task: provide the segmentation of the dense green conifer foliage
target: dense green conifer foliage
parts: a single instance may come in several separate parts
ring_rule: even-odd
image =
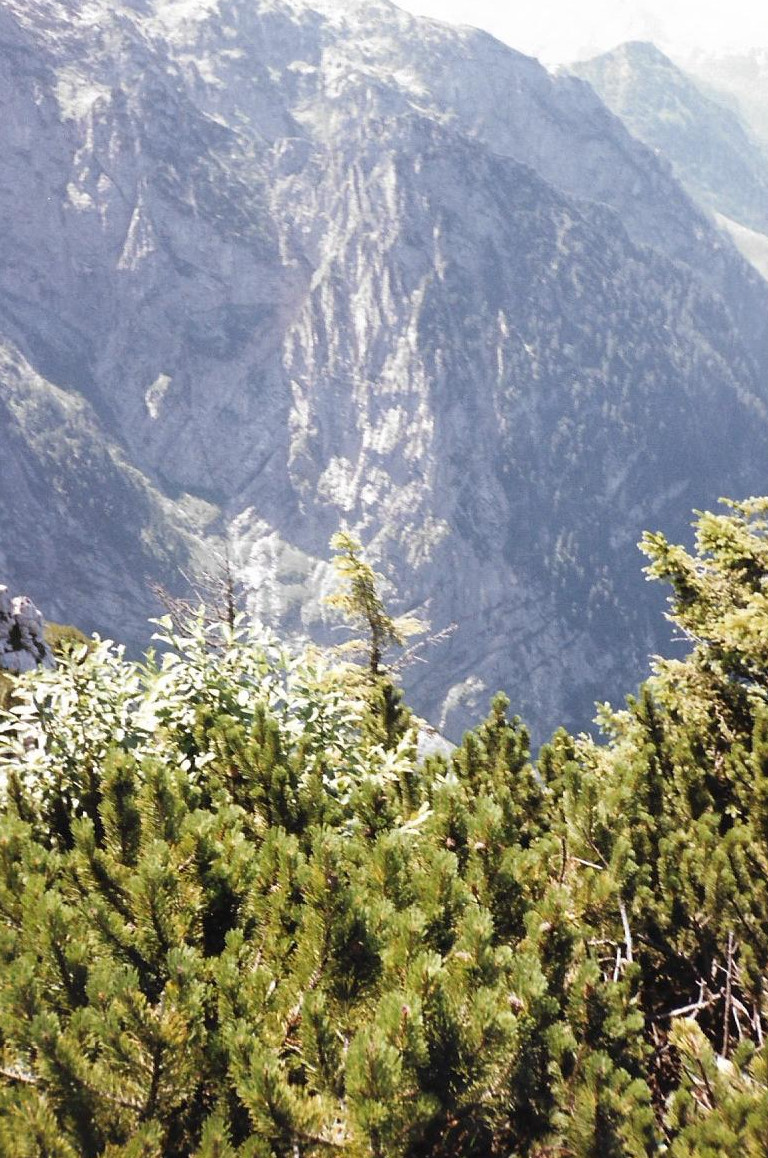
[[[166,651],[138,668],[104,645],[63,657],[57,671],[20,679],[0,741],[0,1154],[22,1158],[307,1158],[342,1153],[352,1158],[628,1158],[665,1153],[675,1158],[765,1155],[768,1135],[768,529],[765,504],[754,501],[699,518],[696,554],[649,535],[650,575],[673,584],[671,615],[692,644],[685,660],[658,661],[648,685],[620,711],[603,710],[603,741],[557,734],[532,764],[526,731],[502,697],[450,757],[417,760],[414,725],[386,672],[372,670],[359,686],[334,661],[290,655],[273,640],[227,623],[194,623],[181,635],[166,621]]]

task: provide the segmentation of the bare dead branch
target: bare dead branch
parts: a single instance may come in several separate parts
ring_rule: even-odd
[[[625,936],[626,954],[626,959],[628,963],[632,963],[634,959],[633,954],[633,943],[626,908],[623,901],[620,900],[619,905],[620,913]]]
[[[722,1056],[727,1057],[730,1041],[730,1021],[732,1001],[732,974],[734,950],[734,933],[729,930],[728,939],[727,965],[724,1006],[723,1024]]]

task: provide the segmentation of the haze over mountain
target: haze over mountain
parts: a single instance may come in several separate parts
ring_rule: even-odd
[[[652,44],[632,42],[590,60],[571,65],[569,71],[587,80],[613,113],[620,117],[631,133],[670,161],[676,175],[699,205],[714,212],[746,257],[768,277],[768,151],[759,141],[733,99],[690,77]]]
[[[588,81],[607,106],[622,119],[633,135],[671,160],[676,174],[692,195],[703,204],[755,230],[768,231],[768,158],[736,111],[703,91],[699,85],[652,44],[633,42],[585,62],[572,65],[570,71]]]
[[[691,0],[634,0],[624,3],[613,0],[583,0],[577,5],[565,0],[549,0],[537,5],[501,4],[496,0],[406,0],[402,5],[412,12],[457,24],[466,24],[484,29],[505,43],[554,67],[601,54],[629,41],[651,41],[677,61],[679,56],[747,53],[757,45],[768,45],[768,19],[764,8],[750,0],[731,0],[728,5],[720,3],[695,3]]]
[[[662,646],[656,594],[645,587],[634,545],[646,526],[679,534],[694,507],[765,488],[768,289],[676,182],[667,163],[634,139],[582,80],[557,76],[482,33],[413,18],[382,0],[210,0],[137,0],[132,4],[6,0],[0,15],[0,88],[6,128],[0,163],[2,399],[14,412],[3,441],[3,583],[29,592],[47,614],[138,641],[142,616],[151,608],[145,577],[168,577],[174,559],[189,567],[216,535],[226,535],[249,588],[250,609],[295,631],[322,632],[328,536],[343,520],[358,531],[408,607],[425,608],[435,630],[457,623],[452,639],[405,675],[415,707],[454,736],[501,686],[540,736],[560,721],[585,726],[594,698],[618,695],[643,675],[648,653]]]
[[[768,110],[765,99],[765,93],[768,82],[768,46],[757,47],[738,52],[730,51],[723,52],[689,51],[675,58],[681,66],[720,99],[726,96],[746,120],[755,136],[768,148]]]

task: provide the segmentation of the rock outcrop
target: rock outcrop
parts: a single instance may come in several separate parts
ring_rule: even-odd
[[[26,596],[11,597],[6,586],[0,585],[0,669],[16,673],[31,671],[40,666],[47,668],[55,667],[54,656],[44,637],[44,623],[42,615],[32,601]]]

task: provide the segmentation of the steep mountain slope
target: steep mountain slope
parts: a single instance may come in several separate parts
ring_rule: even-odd
[[[45,604],[47,615],[134,642],[147,638],[146,616],[153,603],[147,580],[178,588],[180,564],[192,571],[203,555],[200,534],[206,512],[197,504],[175,504],[162,495],[128,462],[82,396],[51,384],[35,372],[15,348],[6,343],[0,346],[0,509],[3,513],[0,540],[0,571]]]
[[[426,607],[435,629],[458,624],[448,643],[406,675],[418,709],[454,736],[501,685],[540,734],[562,720],[584,726],[594,701],[633,685],[662,640],[634,544],[646,525],[678,535],[691,507],[765,487],[768,288],[692,204],[663,162],[634,140],[580,79],[550,77],[539,65],[480,34],[409,17],[386,2],[284,0],[146,0],[123,4],[7,0],[0,16],[0,89],[9,125],[0,164],[0,213],[8,240],[0,275],[0,332],[47,382],[77,401],[116,472],[100,479],[103,501],[130,476],[146,504],[184,532],[182,544],[160,535],[168,555],[198,549],[180,511],[218,512],[249,585],[251,608],[296,630],[327,632],[321,605],[328,537],[343,519],[358,530],[408,606]],[[80,505],[80,524],[44,523],[51,544],[91,541],[105,564],[98,592],[84,570],[64,582],[47,560],[36,585],[7,558],[5,581],[30,591],[49,615],[76,620],[75,610],[46,604],[49,591],[87,592],[111,632],[133,629],[143,609],[147,517],[119,517],[123,556],[103,551],[111,519]],[[39,472],[48,487],[56,472],[41,453]],[[111,580],[123,594],[120,609],[103,592]]]

